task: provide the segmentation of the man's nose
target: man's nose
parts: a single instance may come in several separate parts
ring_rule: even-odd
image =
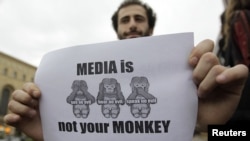
[[[133,19],[131,19],[129,23],[129,27],[131,31],[135,31],[137,28],[137,24],[135,20]]]

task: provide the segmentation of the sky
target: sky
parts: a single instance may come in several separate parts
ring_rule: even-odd
[[[43,55],[51,51],[62,48],[72,46],[106,42],[118,40],[112,27],[111,16],[123,0],[0,0],[0,51],[23,61],[34,66],[38,67]],[[220,16],[224,9],[222,0],[143,0],[152,7],[157,15],[157,20],[154,35],[159,35],[186,32],[194,32],[194,43],[196,44],[205,39],[211,39],[217,42],[220,28]]]

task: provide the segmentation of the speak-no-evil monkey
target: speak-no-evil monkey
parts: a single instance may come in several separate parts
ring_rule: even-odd
[[[136,118],[142,117],[143,118],[147,118],[151,110],[150,104],[154,104],[158,101],[157,100],[153,95],[148,92],[149,90],[149,83],[147,78],[145,77],[133,77],[130,84],[132,91],[132,92],[127,99],[126,102],[131,108],[131,114]]]

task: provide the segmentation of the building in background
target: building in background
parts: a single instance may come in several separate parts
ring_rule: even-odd
[[[13,129],[5,124],[3,120],[4,115],[8,113],[8,109],[7,108],[9,100],[10,100],[11,94],[15,89],[19,89],[22,88],[23,84],[26,82],[33,82],[36,69],[38,69],[36,67],[29,64],[13,57],[4,53],[0,51],[0,139],[9,134],[16,134],[14,129]]]

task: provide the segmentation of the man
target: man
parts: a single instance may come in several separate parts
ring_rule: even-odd
[[[205,40],[192,49],[188,62],[193,68],[193,78],[198,90],[199,104],[198,112],[197,127],[199,130],[206,131],[207,124],[223,124],[230,118],[238,104],[244,84],[248,74],[248,70],[246,66],[242,65],[238,65],[232,68],[228,68],[220,65],[216,55],[212,53],[214,44],[211,40]],[[7,114],[4,119],[7,124],[15,126],[21,130],[27,135],[37,141],[43,141],[43,136],[38,104],[41,93],[38,87],[33,83],[26,83],[21,90],[17,90],[13,92],[12,99],[9,104],[9,109],[12,113]],[[124,1],[112,18],[113,22],[113,25],[119,39],[126,39],[152,35],[155,23],[155,15],[150,7],[137,0],[132,0],[128,1]]]
[[[136,0],[127,0],[122,3],[118,9],[114,14],[112,18],[113,27],[117,34],[119,40],[120,39],[135,38],[137,37],[150,36],[152,35],[156,20],[156,16],[152,9],[148,6]]]

